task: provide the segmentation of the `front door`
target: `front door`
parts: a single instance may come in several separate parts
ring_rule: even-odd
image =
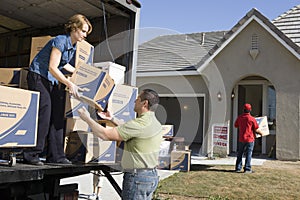
[[[276,151],[274,147],[276,142],[275,140],[276,136],[275,124],[276,120],[276,92],[274,88],[269,81],[265,80],[243,80],[238,83],[234,89],[233,109],[232,118],[233,123],[239,114],[243,113],[243,105],[246,103],[251,103],[252,107],[251,115],[255,117],[263,116],[267,116],[270,130],[270,135],[256,139],[253,154],[253,156],[264,154],[271,155],[269,154],[275,155],[274,151]],[[236,128],[233,128],[233,136],[231,142],[231,148],[232,152],[237,152],[237,137],[238,133]]]

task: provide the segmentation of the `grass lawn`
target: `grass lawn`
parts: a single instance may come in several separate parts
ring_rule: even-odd
[[[223,200],[236,199],[257,199],[270,200],[277,199],[279,200],[300,199],[300,161],[296,162],[292,162],[273,160],[268,160],[261,166],[253,166],[254,173],[250,174],[238,173],[234,173],[234,166],[227,166],[218,165],[214,166],[196,165],[191,165],[191,172],[179,172],[161,181],[156,192],[155,197],[156,200],[176,200],[211,199]]]

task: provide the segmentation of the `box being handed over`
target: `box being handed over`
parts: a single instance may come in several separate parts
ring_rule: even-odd
[[[115,85],[111,77],[105,72],[100,69],[84,63],[80,62],[77,67],[70,80],[82,89],[80,101],[71,97],[67,95],[66,102],[66,117],[74,117],[78,116],[77,110],[83,106],[90,106],[98,109],[99,110],[104,110],[107,105],[110,96]]]

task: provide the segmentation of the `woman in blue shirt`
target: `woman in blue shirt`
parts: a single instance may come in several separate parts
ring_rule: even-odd
[[[49,41],[35,57],[32,62],[29,68],[29,72],[27,78],[29,90],[40,91],[37,143],[36,147],[24,150],[24,162],[29,164],[38,165],[43,165],[39,158],[39,154],[43,152],[46,142],[47,146],[47,153],[46,162],[50,163],[71,164],[64,154],[64,122],[65,88],[67,88],[69,93],[75,98],[79,98],[78,86],[71,82],[65,75],[64,65],[73,64],[76,48],[76,43],[85,39],[92,30],[92,25],[86,17],[80,14],[73,15],[65,25],[66,35],[59,35]]]

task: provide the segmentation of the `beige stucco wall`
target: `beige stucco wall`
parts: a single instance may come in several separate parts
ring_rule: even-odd
[[[277,100],[276,111],[277,128],[276,135],[276,158],[282,160],[300,160],[299,148],[300,149],[299,143],[300,139],[299,128],[299,107],[300,63],[298,59],[263,28],[256,21],[252,22],[241,32],[218,54],[210,65],[216,65],[222,75],[227,94],[228,100],[226,104],[229,109],[230,107],[230,95],[233,88],[242,78],[250,76],[260,76],[265,78],[271,82],[274,86],[276,91],[276,102]],[[251,48],[251,38],[253,34],[257,34],[258,38],[258,47],[259,53],[255,60],[250,56],[249,51]],[[230,119],[229,111],[226,115],[227,119]]]

